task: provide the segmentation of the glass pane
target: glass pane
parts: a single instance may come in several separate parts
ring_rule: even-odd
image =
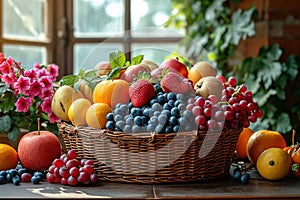
[[[116,51],[121,50],[119,51],[124,51],[124,48],[122,44],[114,43],[103,43],[99,44],[78,44],[74,46],[74,61],[73,74],[77,74],[81,68],[85,70],[89,69],[93,69],[96,65],[98,63],[102,61],[108,61],[109,59],[109,54]]]
[[[73,14],[74,20],[74,37],[96,37],[111,36],[111,34],[119,34],[123,32],[124,28],[124,0],[74,0],[74,10]]]
[[[9,38],[22,38],[37,39],[41,39],[39,40],[45,39],[45,35],[44,18],[47,15],[43,12],[47,9],[44,8],[45,4],[45,0],[5,0],[2,1],[3,5],[3,36]]]
[[[136,37],[171,37],[169,36],[180,37],[179,32],[170,30],[163,28],[163,24],[167,21],[172,11],[172,4],[171,0],[165,0],[161,1],[153,0],[131,0],[131,17],[132,35]]]
[[[15,60],[19,62],[21,62],[21,66],[22,66],[27,69],[28,69],[32,68],[34,63],[37,62],[41,64],[47,64],[46,61],[46,48],[42,47],[33,46],[17,45],[3,45],[3,52],[5,57],[11,56]]]
[[[138,44],[133,44],[132,47],[132,57],[143,54],[145,60],[151,60],[155,62],[159,65],[165,60],[167,56],[169,56],[174,52],[177,50],[178,45],[177,43],[173,43],[163,44],[159,43],[155,44],[156,43],[147,44],[149,43],[145,44],[140,43]]]

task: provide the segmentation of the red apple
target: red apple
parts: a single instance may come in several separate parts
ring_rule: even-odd
[[[128,67],[124,73],[122,74],[121,78],[129,83],[133,82],[134,78],[134,76],[138,76],[139,71],[144,72],[149,72],[150,74],[151,70],[147,65],[143,64],[139,64],[137,65],[133,65]]]
[[[39,171],[45,170],[49,168],[55,158],[59,158],[61,154],[61,145],[59,140],[56,135],[49,131],[34,131],[26,134],[22,137],[19,143],[18,148],[18,153],[19,159],[23,167],[24,167],[30,170]]]
[[[186,78],[188,75],[188,71],[186,65],[180,62],[178,58],[174,59],[169,59],[164,61],[160,66],[160,68],[164,68],[171,69],[178,72],[180,74],[184,77]]]

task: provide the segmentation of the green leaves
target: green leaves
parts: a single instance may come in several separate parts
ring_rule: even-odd
[[[3,115],[5,116],[0,117],[0,133],[4,132],[8,132],[10,130],[11,126],[11,118],[7,115]]]
[[[126,57],[124,53],[120,51],[116,52],[114,52],[109,54],[109,61],[111,69],[113,69],[117,67],[121,67],[125,66],[126,61]]]

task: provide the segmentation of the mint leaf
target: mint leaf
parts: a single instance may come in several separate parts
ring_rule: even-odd
[[[72,87],[74,86],[74,85],[78,80],[79,79],[78,76],[74,75],[67,75],[63,77],[62,77],[61,81],[60,81],[62,85],[68,85]]]
[[[109,61],[111,69],[115,68],[116,67],[122,67],[124,66],[126,61],[126,57],[124,53],[120,51],[116,52],[114,52],[109,54]]]
[[[3,132],[8,132],[10,130],[11,126],[11,118],[7,115],[3,115],[5,116],[0,117],[0,130],[1,134]]]
[[[136,65],[141,63],[144,57],[144,55],[140,55],[133,57],[131,63],[131,65]]]
[[[114,68],[109,72],[107,76],[107,80],[111,79],[115,79],[120,77],[120,74],[121,70],[125,69],[127,67],[116,67]]]

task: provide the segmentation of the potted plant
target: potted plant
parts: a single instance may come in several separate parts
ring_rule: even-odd
[[[24,132],[37,130],[38,123],[36,119],[40,118],[42,127],[42,129],[46,129],[52,132],[57,132],[57,128],[56,123],[58,119],[53,113],[51,107],[51,103],[54,92],[54,84],[58,75],[59,68],[56,64],[42,65],[36,62],[30,70],[21,66],[21,63],[16,61],[10,56],[6,58],[3,53],[0,53],[0,136],[7,136],[13,147],[17,147],[15,142]]]

